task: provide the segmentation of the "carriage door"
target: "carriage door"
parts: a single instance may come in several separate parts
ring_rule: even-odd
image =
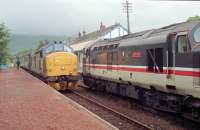
[[[166,86],[169,90],[171,88],[173,89],[175,85],[175,44],[176,34],[173,34],[169,35],[169,36],[167,40],[167,44],[166,59],[167,60],[166,62],[167,66],[166,64]]]
[[[84,47],[83,52],[83,65],[82,63],[83,73],[87,72],[86,71],[86,49]]]
[[[112,71],[113,59],[113,53],[112,46],[108,46],[107,55],[107,71]]]
[[[32,59],[31,54],[28,55],[28,59],[29,63],[28,61],[28,67],[30,71],[31,69],[32,63]]]
[[[193,79],[193,87],[196,88],[200,88],[200,73],[195,73],[194,71],[193,76],[194,74]],[[196,69],[194,68],[199,68],[200,66],[200,58],[199,53],[193,53],[193,68]]]
[[[117,76],[112,74],[116,73],[114,74],[116,74],[117,71],[116,66],[118,62],[118,53],[117,49],[118,45],[112,45],[108,47],[107,56],[107,73],[108,73],[110,77],[114,78]]]
[[[43,51],[41,50],[40,52],[39,65],[40,72],[43,73],[44,72],[43,69]]]
[[[87,64],[87,69],[88,73],[90,73],[91,61],[90,51],[91,49],[90,48],[86,50],[88,51],[86,52],[87,54],[86,62],[88,65]]]
[[[168,64],[168,68],[172,68],[170,69],[168,69],[168,83],[167,88],[170,89],[176,89],[176,86],[180,86],[185,87],[183,86],[187,86],[190,84],[186,84],[189,82],[184,82],[185,80],[179,77],[179,78],[174,75],[177,73],[181,73],[181,72],[183,68],[188,68],[191,63],[192,65],[192,58],[190,54],[189,55],[190,50],[190,46],[188,41],[187,32],[179,32],[175,37],[175,43],[174,45],[172,41],[172,60],[169,58],[167,58],[173,62],[172,63],[171,65],[169,61]],[[170,57],[169,54],[168,56]],[[170,55],[170,52],[169,53]]]

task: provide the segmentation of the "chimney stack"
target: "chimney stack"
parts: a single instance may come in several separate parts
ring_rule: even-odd
[[[80,38],[81,38],[81,34],[80,31],[78,35],[79,37]]]
[[[86,34],[86,31],[84,29],[83,31],[83,36],[87,35]]]
[[[101,22],[100,29],[100,31],[102,31],[106,29],[106,26],[102,24],[104,23]]]

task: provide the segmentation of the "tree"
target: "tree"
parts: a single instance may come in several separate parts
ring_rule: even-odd
[[[0,64],[6,64],[10,56],[8,46],[10,39],[9,31],[8,30],[6,26],[4,25],[6,24],[0,24]]]
[[[41,47],[45,45],[46,44],[42,41],[40,41],[37,47],[36,48],[36,49],[40,49]]]
[[[200,16],[196,15],[197,16],[192,16],[187,19],[188,23],[190,21],[193,21],[200,20]]]
[[[32,49],[25,49],[21,51],[16,54],[15,53],[15,57],[19,57],[32,53]]]

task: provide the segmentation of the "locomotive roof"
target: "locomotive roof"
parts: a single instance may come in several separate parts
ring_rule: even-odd
[[[43,44],[40,44],[42,45],[38,47],[35,52],[37,53],[37,52],[42,50],[52,45],[57,44],[61,44],[65,45],[65,44],[61,42],[56,42],[58,41],[54,42],[56,41],[52,42],[48,42]]]
[[[200,24],[200,21],[189,21],[191,22],[186,22],[174,24],[157,29],[154,29],[146,31],[140,32],[140,35],[138,35],[138,33],[131,34],[130,36],[127,36],[126,40],[123,40],[120,45],[121,46],[129,46],[133,45],[148,44],[153,44],[166,43],[168,35],[171,34],[179,32],[184,32],[184,31],[188,32],[192,30],[193,28],[199,24]]]
[[[200,24],[200,21],[189,21],[191,22],[186,22],[174,24],[157,29],[155,29],[147,30],[135,33],[130,34],[125,36],[120,37],[108,40],[101,41],[96,43],[92,45],[92,49],[94,47],[100,46],[104,46],[108,44],[120,44],[119,46],[123,47],[124,46],[141,45],[147,44],[151,44],[166,43],[168,35],[172,33],[187,31],[191,31],[193,28],[199,24]]]
[[[35,49],[34,53],[37,53],[47,47],[53,43],[43,43],[41,44]]]

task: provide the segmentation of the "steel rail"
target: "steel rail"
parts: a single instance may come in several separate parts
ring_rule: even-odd
[[[113,109],[106,106],[93,100],[88,98],[88,97],[82,95],[72,90],[72,94],[73,93],[78,96],[96,105],[101,107],[106,110],[113,113],[118,116],[118,117],[122,119],[122,118],[126,120],[131,123],[137,124],[139,126],[149,130],[155,130],[155,129],[149,126],[148,125],[141,122],[137,120],[131,118],[115,110],[113,110]]]

